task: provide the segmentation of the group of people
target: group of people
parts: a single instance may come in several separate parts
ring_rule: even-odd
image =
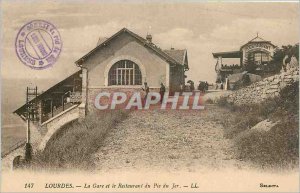
[[[199,81],[198,90],[202,92],[206,92],[208,89],[208,82],[207,81],[203,82],[204,81]],[[195,89],[194,82],[192,81],[188,82],[190,83],[190,90],[192,93]]]
[[[207,81],[203,82],[204,81],[200,81],[198,86],[198,90],[202,92],[206,92],[208,90],[208,86],[209,86]],[[162,82],[160,85],[160,91],[159,91],[161,98],[160,97],[160,102],[162,103],[164,95],[166,91],[165,85]],[[145,93],[144,101],[146,101],[148,94],[150,90],[149,86],[148,86],[147,82],[144,82],[144,87],[142,87],[142,89]],[[195,89],[194,82],[193,81],[189,82],[190,84],[190,90],[192,93]],[[180,86],[181,94],[184,90],[184,85],[181,84]]]
[[[198,90],[200,90],[202,92],[206,92],[208,89],[208,83],[209,82],[205,81],[206,82],[200,81],[198,86]]]
[[[142,89],[145,93],[144,101],[146,101],[149,91],[150,90],[148,85],[147,82],[144,82],[144,87],[142,87]],[[160,97],[161,95],[160,99],[161,104],[163,100],[163,99],[166,89],[163,83],[159,84],[161,85],[160,88]]]

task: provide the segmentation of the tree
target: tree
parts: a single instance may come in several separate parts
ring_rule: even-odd
[[[250,73],[255,73],[256,67],[256,65],[254,61],[254,55],[252,54],[248,54],[245,60],[244,66],[244,70]]]
[[[274,53],[274,55],[272,59],[268,65],[267,66],[269,71],[277,73],[282,69],[283,65],[283,60],[286,55],[287,57],[287,58],[285,62],[288,63],[290,62],[292,56],[295,56],[299,62],[299,44],[297,44],[293,46],[292,45],[282,46],[281,48],[277,48]]]

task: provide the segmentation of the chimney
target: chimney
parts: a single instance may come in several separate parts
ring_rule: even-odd
[[[152,35],[151,34],[147,34],[146,39],[149,43],[152,43]]]

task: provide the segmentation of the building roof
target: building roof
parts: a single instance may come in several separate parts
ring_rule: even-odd
[[[242,52],[240,51],[231,51],[229,52],[224,52],[212,53],[214,58],[218,58],[220,56],[223,58],[241,58],[242,54]]]
[[[267,41],[262,38],[258,36],[256,36],[256,37],[249,41],[250,42],[269,42],[271,41]]]
[[[126,33],[133,37],[140,43],[146,47],[153,50],[156,54],[168,62],[178,65],[182,65],[182,62],[176,61],[178,60],[174,58],[166,53],[157,46],[151,42],[134,33],[126,28],[123,28],[112,36],[104,41],[98,45],[92,50],[88,53],[79,59],[75,62],[77,66],[81,66],[84,61],[91,55],[93,54],[98,50],[104,47],[111,41],[117,37],[124,33]]]
[[[184,64],[187,50],[183,49],[185,50],[179,50],[171,49],[169,50],[163,50],[164,52],[173,58],[179,63],[183,65]]]
[[[47,94],[52,93],[50,92],[56,89],[54,88],[56,88],[68,81],[74,77],[79,75],[81,72],[81,70],[78,71],[69,76],[63,80],[52,86],[48,89],[42,93],[40,94],[35,98],[34,98],[30,101],[28,102],[31,102],[36,99],[40,99],[41,98]],[[18,114],[18,115],[25,111],[26,109],[26,103],[13,112],[14,113]]]
[[[246,43],[247,44],[242,45],[240,49],[241,49],[245,46],[250,43],[268,43],[275,47],[277,47],[275,45],[271,43],[271,41],[264,40],[264,39],[258,36],[258,33],[257,36]]]

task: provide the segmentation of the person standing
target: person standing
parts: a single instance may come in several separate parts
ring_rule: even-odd
[[[194,86],[194,82],[190,82],[190,88],[191,92],[194,92],[195,88]]]
[[[149,85],[148,87],[147,82],[144,82],[144,88],[141,89],[145,92],[144,102],[144,106],[146,104],[147,96],[149,92]]]
[[[181,83],[180,86],[180,97],[184,91],[184,84]]]
[[[160,95],[161,97],[160,102],[162,103],[165,92],[166,88],[165,90],[165,87],[163,83],[161,83],[160,91]]]
[[[208,91],[208,85],[209,87],[207,80],[205,83],[205,90]]]
[[[202,92],[203,93],[205,93],[205,83],[202,81],[201,80],[198,86],[198,90]]]

